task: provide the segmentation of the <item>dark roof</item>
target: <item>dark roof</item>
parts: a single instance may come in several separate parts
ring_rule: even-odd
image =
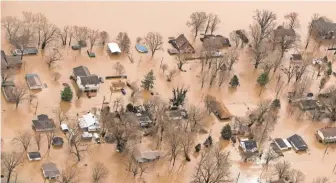
[[[302,55],[300,54],[292,54],[292,58],[291,56],[292,60],[296,61],[297,60],[302,60]]]
[[[277,29],[274,30],[274,37],[277,38],[281,38],[285,36],[291,37],[295,36],[295,31],[292,29],[287,29],[282,26],[278,26]]]
[[[246,150],[250,151],[256,148],[257,148],[257,144],[255,140],[247,140],[242,142],[246,145],[245,146]]]
[[[83,86],[88,85],[96,85],[100,83],[99,77],[96,75],[92,75],[88,76],[84,76],[80,77],[81,83]]]
[[[46,163],[42,165],[42,169],[44,173],[44,176],[48,178],[53,178],[61,174],[60,173],[60,172],[56,166],[56,164],[54,163]]]
[[[326,21],[324,17],[320,17],[319,19],[313,21],[313,27],[315,28],[320,27],[318,28],[323,27],[327,33],[327,31],[332,31],[336,32],[336,23],[334,23]]]
[[[317,100],[312,100],[308,99],[310,100],[302,100],[299,102],[302,109],[305,110],[313,110],[318,108],[319,107],[317,103]]]
[[[288,140],[291,144],[292,143],[293,146],[295,146],[295,148],[301,151],[307,150],[308,148],[306,143],[302,138],[302,137],[296,134],[288,138]]]
[[[62,138],[60,137],[54,137],[52,140],[52,144],[56,146],[62,146],[64,142]]]
[[[275,138],[274,140],[280,148],[284,148],[287,147],[286,143],[282,140],[284,139],[279,138]]]
[[[73,74],[76,76],[74,77],[81,76],[89,76],[91,75],[87,67],[85,66],[80,66],[73,68]]]
[[[48,131],[56,129],[54,128],[56,127],[54,122],[53,119],[48,118],[48,116],[44,114],[42,114],[36,117],[39,118],[36,120],[32,120],[34,129],[37,131]]]
[[[216,101],[211,101],[210,103],[212,112],[221,120],[226,120],[231,118],[231,114],[230,113],[224,104],[220,102]]]
[[[27,153],[30,159],[34,159],[41,158],[41,156],[40,152],[29,152]]]
[[[276,181],[272,181],[269,183],[287,183],[283,180],[278,180]]]
[[[1,51],[1,66],[2,68],[7,67],[7,63],[6,56],[5,52],[2,50]]]
[[[36,74],[26,74],[26,80],[29,86],[29,88],[36,87],[42,88],[42,84],[38,75]]]
[[[28,54],[37,54],[38,53],[38,49],[35,47],[26,47],[28,48],[24,48],[24,52]]]
[[[167,111],[169,117],[173,117],[171,118],[178,117],[182,117],[185,115],[182,113],[185,113],[185,111],[179,110],[169,110],[171,111]]]
[[[226,46],[230,46],[230,42],[229,39],[223,36],[219,35],[205,35],[203,39],[200,40],[203,41],[203,47],[205,47],[209,46],[213,47],[217,49],[220,49]]]
[[[22,63],[21,57],[19,56],[7,56],[6,59],[9,66],[9,67],[12,66],[21,65]]]
[[[183,53],[194,53],[195,51],[194,49],[187,39],[184,35],[185,34],[180,34],[182,35],[179,35],[176,39],[172,41],[173,46],[180,52]]]
[[[2,89],[4,95],[6,100],[9,102],[15,102],[15,97],[13,92],[15,88],[14,86],[3,86]]]
[[[336,127],[329,127],[327,128],[323,128],[319,130],[323,135],[323,136],[327,138],[330,137],[335,137],[336,135]]]

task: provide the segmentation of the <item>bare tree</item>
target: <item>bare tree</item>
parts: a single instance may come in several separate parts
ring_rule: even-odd
[[[10,178],[11,180],[12,175],[17,167],[23,162],[22,155],[21,153],[13,152],[2,152],[1,154],[1,158],[2,172],[4,172],[7,178],[6,179],[6,183],[10,183]]]
[[[227,53],[229,58],[228,61],[228,70],[230,71],[232,70],[232,66],[237,62],[239,58],[239,54],[237,50],[238,49],[232,48],[234,49],[229,49],[228,53]]]
[[[47,143],[48,151],[50,151],[53,139],[55,135],[54,131],[49,131],[45,133],[45,134],[47,138]]]
[[[168,65],[166,64],[162,64],[161,67],[161,69],[163,73],[167,70],[168,70]]]
[[[227,77],[227,73],[224,71],[219,71],[218,73],[218,77],[217,81],[218,83],[218,87],[221,87],[224,83],[224,82]]]
[[[118,112],[119,109],[122,108],[124,101],[122,97],[120,97],[116,98],[113,102],[113,107],[114,111]]]
[[[140,92],[139,94],[139,89],[134,91],[133,91],[131,95],[129,100],[132,104],[136,104],[139,100],[141,97]]]
[[[21,86],[17,86],[15,87],[14,87],[12,92],[14,101],[15,101],[16,109],[20,103],[26,99],[27,89]]]
[[[46,45],[57,38],[57,34],[59,31],[59,30],[56,25],[49,23],[47,19],[45,19],[45,22],[42,22],[41,27],[42,34],[41,41],[41,49],[45,49]]]
[[[32,44],[34,40],[33,33],[31,26],[33,26],[29,23],[22,23],[20,26],[20,28],[16,35],[16,37],[12,37],[11,42],[11,43],[15,48],[20,50],[21,54],[21,61],[23,58],[24,49],[31,45]]]
[[[70,34],[72,30],[72,27],[70,26],[65,26],[64,25],[63,30],[59,30],[58,32],[58,36],[59,36],[62,42],[62,44],[64,47],[67,43],[68,37],[70,37]]]
[[[330,119],[332,121],[336,121],[336,86],[332,86],[332,87],[326,89],[326,93],[330,93],[328,94],[331,95],[323,99],[323,102],[325,106],[327,115]]]
[[[86,40],[88,39],[89,33],[89,28],[84,26],[73,26],[73,36],[77,41],[79,43],[83,44],[82,41],[83,43],[84,41],[86,46]],[[83,45],[79,45],[80,47],[80,48],[85,45]],[[70,39],[72,37],[71,35]],[[70,44],[71,40],[69,43]],[[79,50],[80,51],[81,49],[79,49]]]
[[[99,33],[100,39],[102,46],[104,46],[108,40],[109,36],[107,32],[106,31],[102,31]]]
[[[279,162],[274,165],[275,171],[278,177],[278,179],[283,179],[287,177],[288,176],[290,172],[290,168],[291,166],[289,162],[287,161],[283,161]]]
[[[119,62],[116,62],[116,65],[115,63],[114,68],[116,72],[116,74],[120,76],[120,75],[125,74],[125,69],[123,65]]]
[[[3,17],[1,23],[2,21],[2,25],[5,29],[8,36],[9,41],[11,42],[12,39],[16,37],[21,25],[24,22],[20,21],[17,17],[9,16],[5,16],[7,17]]]
[[[263,41],[263,36],[260,30],[261,29],[258,24],[254,24],[253,26],[250,26],[251,36],[251,47],[250,52],[251,50],[251,55],[254,61],[254,64],[255,68],[258,68],[259,64],[263,62],[266,57],[267,57],[268,53]]]
[[[303,64],[299,65],[295,70],[295,82],[297,82],[302,79],[302,78],[304,75],[309,64],[307,60],[306,62],[304,59]]]
[[[279,45],[279,50],[281,54],[280,59],[282,59],[284,55],[284,53],[288,51],[290,49],[297,47],[300,41],[300,39],[299,35],[296,34],[295,36],[289,36],[291,37],[284,35],[278,36],[276,42],[277,40],[278,47]]]
[[[205,12],[195,12],[190,15],[190,19],[186,24],[187,26],[192,28],[192,33],[193,31],[195,35],[193,36],[196,38],[199,32],[203,30],[206,22],[207,20],[207,16]]]
[[[27,97],[29,104],[31,104],[33,100],[37,99],[37,95],[36,95],[33,93],[29,93]]]
[[[201,71],[199,75],[199,81],[201,84],[201,88],[203,88],[205,83],[207,82],[208,78],[208,73],[204,71]]]
[[[300,23],[298,18],[299,14],[296,12],[291,12],[287,14],[283,17],[288,21],[287,24],[289,29],[293,29],[298,28],[300,27]]]
[[[290,83],[291,79],[292,79],[296,72],[297,68],[295,65],[290,64],[288,68],[283,68],[281,69],[287,77],[287,84]]]
[[[75,167],[67,166],[69,167],[67,167],[63,170],[62,171],[59,177],[58,178],[57,182],[62,183],[75,183],[79,182],[79,172],[77,168]]]
[[[130,38],[129,38],[127,33],[125,32],[119,32],[119,33],[116,39],[120,47],[122,52],[127,53],[129,53],[130,49],[130,45],[131,43]]]
[[[58,81],[60,79],[61,75],[59,72],[55,72],[53,73],[54,81]]]
[[[209,30],[211,22],[212,22],[213,18],[213,14],[211,12],[207,17],[206,24],[204,32],[204,35],[206,35]]]
[[[273,29],[275,24],[276,16],[273,12],[266,10],[256,10],[255,14],[253,17],[254,21],[255,20],[259,26],[257,27],[259,28],[260,40],[264,40],[270,33]]]
[[[42,136],[40,132],[35,132],[34,135],[34,139],[37,146],[39,152],[41,146]]]
[[[92,53],[92,50],[95,45],[96,45],[99,39],[99,30],[89,30],[88,33],[88,37],[90,44],[90,53]]]
[[[312,183],[330,183],[329,180],[329,178],[327,177],[318,177],[314,179]]]
[[[215,80],[217,76],[217,74],[219,70],[224,71],[226,68],[226,64],[228,60],[228,57],[226,56],[222,57],[221,57],[213,59],[209,64],[211,65],[211,69],[209,85],[212,86],[215,81]]]
[[[191,149],[194,145],[195,141],[195,135],[191,132],[184,132],[186,133],[182,136],[181,143],[181,144],[183,151],[186,161],[191,161],[190,156],[189,154]]]
[[[107,168],[104,164],[100,162],[96,162],[94,165],[92,173],[92,181],[95,183],[100,183],[104,181],[108,176],[109,172]]]
[[[61,124],[61,123],[65,120],[69,119],[67,113],[63,111],[60,107],[53,109],[53,111],[52,111],[55,117],[59,122],[60,126]]]
[[[173,124],[170,128],[169,126],[166,132],[166,142],[167,142],[166,146],[169,150],[170,161],[172,164],[172,166],[174,166],[176,161],[177,156],[181,153],[182,147],[182,138],[181,133],[176,133],[177,129],[178,130]]]
[[[308,24],[308,33],[305,47],[305,51],[307,49],[310,42],[310,38],[311,38],[313,32],[314,26],[315,21],[319,19],[321,17],[317,14],[314,14],[311,18],[310,22]]]
[[[31,133],[27,132],[19,132],[18,136],[14,138],[13,138],[12,142],[14,143],[12,144],[16,144],[22,147],[25,152],[27,152],[28,148],[30,145],[32,137]]]
[[[237,48],[239,48],[237,47],[241,44],[241,40],[240,36],[235,32],[237,31],[232,31],[232,33],[231,31],[229,35],[230,39],[230,42],[233,43],[234,47]]]
[[[267,152],[264,154],[264,158],[265,162],[264,165],[264,167],[267,171],[269,163],[279,158],[279,155],[276,153],[270,148],[269,148]]]
[[[156,32],[149,32],[145,38],[147,44],[151,52],[151,56],[152,58],[157,50],[163,50],[162,46],[163,44],[163,39],[160,33]]]
[[[76,156],[77,158],[78,163],[84,155],[89,149],[89,145],[86,144],[82,141],[80,129],[79,131],[78,127],[71,127],[72,132],[69,138],[70,152],[72,154]],[[71,125],[74,126],[76,125]]]
[[[290,176],[290,179],[292,183],[303,183],[305,180],[305,175],[299,170],[294,169],[289,172]]]
[[[186,57],[182,54],[177,54],[179,55],[175,56],[175,58],[177,62],[177,66],[180,71],[183,71],[183,68],[182,68],[185,63],[186,65]]]
[[[178,73],[177,69],[170,69],[167,75],[167,81],[170,81],[168,82],[172,81],[172,80]]]
[[[53,51],[48,51],[50,52],[46,55],[45,60],[45,61],[49,68],[51,68],[52,65],[58,61],[63,59],[62,54],[56,49],[51,50]]]
[[[210,34],[213,35],[213,32],[218,29],[218,24],[222,23],[221,22],[220,17],[219,19],[218,15],[214,14],[212,20],[211,24],[210,25]]]
[[[211,149],[210,151],[202,153],[200,162],[198,163],[196,168],[196,172],[193,176],[193,178],[192,183],[226,183],[231,182],[230,177],[230,169],[231,165],[229,159],[229,153],[227,152],[221,152],[219,148],[214,148],[216,149]]]

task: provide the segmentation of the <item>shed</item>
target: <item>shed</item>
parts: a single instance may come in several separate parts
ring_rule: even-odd
[[[319,109],[321,107],[322,107],[320,103],[316,100],[308,99],[304,99],[306,100],[301,100],[299,101],[299,105],[301,109],[301,110],[305,111]]]
[[[185,118],[187,116],[187,112],[184,110],[176,109],[178,110],[172,110],[166,111],[166,113],[169,119],[172,120],[179,120]]]
[[[60,177],[60,172],[57,167],[55,163],[48,162],[50,163],[46,163],[42,165],[42,171],[44,178],[49,179],[56,179],[59,175]]]
[[[118,44],[114,42],[110,42],[112,43],[108,43],[108,47],[112,54],[119,53],[121,53],[121,51]]]
[[[160,152],[158,151],[142,151],[138,148],[135,148],[133,151],[133,156],[137,162],[141,163],[148,162],[156,160],[160,158]]]
[[[32,128],[36,130],[34,131],[40,132],[49,131],[53,131],[56,127],[54,122],[52,118],[51,120],[47,115],[43,114],[37,116],[37,120],[32,120],[33,124]]]
[[[274,141],[274,143],[278,146],[280,150],[284,151],[285,150],[290,150],[292,147],[290,143],[289,143],[287,139],[275,138]]]
[[[34,90],[38,90],[43,88],[43,85],[38,75],[36,74],[26,74],[26,79],[29,89]]]
[[[209,46],[216,49],[221,49],[225,47],[230,47],[231,45],[229,39],[221,35],[204,35],[204,37],[199,39],[203,42],[203,47],[209,47]]]
[[[296,134],[292,136],[287,139],[291,144],[292,146],[295,150],[295,151],[299,152],[297,151],[305,151],[309,148],[308,147],[306,143],[302,138],[302,137]]]
[[[14,93],[15,91],[15,86],[2,86],[1,89],[2,87],[2,92],[5,98],[8,102],[14,103],[16,102],[16,98]]]
[[[23,49],[23,55],[36,55],[38,53],[38,49],[35,47],[27,47]],[[15,49],[13,53],[15,54],[13,55],[22,55],[22,53],[20,49]]]
[[[257,144],[255,140],[249,139],[239,139],[240,143],[240,145],[239,143],[241,149],[246,153],[256,153],[258,152],[257,148]]]
[[[317,130],[316,134],[317,140],[323,143],[335,143],[336,141],[336,127],[327,127],[325,128],[324,128]]]
[[[216,101],[211,101],[210,103],[212,112],[217,116],[219,120],[227,120],[231,119],[232,116],[224,104],[220,102]]]
[[[113,91],[119,91],[124,88],[126,87],[126,83],[121,81],[117,82],[112,82],[112,85]]]
[[[60,137],[54,137],[52,140],[52,145],[56,147],[62,147],[64,143],[64,140]]]
[[[40,152],[29,152],[28,151],[27,156],[30,162],[31,161],[36,161],[41,160],[41,156]]]
[[[291,64],[298,65],[304,64],[303,63],[303,59],[301,54],[292,54],[290,58]]]

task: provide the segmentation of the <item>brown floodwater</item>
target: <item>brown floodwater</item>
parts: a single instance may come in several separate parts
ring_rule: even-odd
[[[294,11],[299,13],[300,22],[302,26],[297,30],[304,40],[307,32],[306,28],[311,16],[315,13],[325,16],[336,21],[335,2],[1,2],[1,16],[21,16],[22,11],[42,12],[52,22],[60,27],[67,25],[78,25],[106,31],[110,34],[110,40],[114,40],[118,32],[124,31],[128,33],[134,46],[136,37],[145,35],[151,31],[160,32],[164,38],[164,51],[158,51],[152,60],[149,55],[139,55],[132,46],[132,52],[136,62],[132,65],[125,56],[111,57],[106,53],[105,48],[94,47],[97,58],[89,58],[84,48],[81,54],[68,48],[60,48],[64,59],[49,69],[44,62],[42,54],[35,56],[24,56],[25,66],[15,76],[15,82],[25,84],[24,75],[28,73],[37,73],[48,87],[37,93],[39,103],[36,114],[47,114],[53,118],[52,110],[58,107],[75,117],[77,113],[81,114],[95,107],[100,109],[104,96],[110,101],[109,85],[111,81],[106,81],[102,84],[97,96],[90,99],[84,96],[80,99],[74,98],[71,103],[60,102],[60,92],[63,87],[61,83],[69,83],[73,89],[75,85],[68,79],[74,66],[84,65],[88,67],[90,72],[102,76],[106,76],[115,74],[113,67],[116,62],[123,63],[130,81],[135,81],[139,84],[145,74],[152,69],[156,75],[155,90],[163,99],[167,100],[172,96],[171,89],[175,86],[185,86],[190,88],[188,95],[188,102],[200,106],[204,94],[212,94],[225,103],[234,116],[244,116],[247,111],[246,104],[252,110],[262,99],[272,99],[275,95],[274,89],[276,84],[275,78],[270,82],[259,97],[260,88],[256,84],[256,79],[261,72],[254,69],[244,50],[241,50],[241,56],[230,75],[236,74],[240,79],[240,87],[236,90],[228,89],[227,81],[222,88],[201,89],[196,77],[201,67],[195,62],[188,63],[183,67],[188,71],[179,73],[172,82],[167,83],[164,76],[159,68],[161,59],[171,68],[176,67],[174,58],[168,55],[166,51],[169,47],[167,38],[184,32],[192,43],[192,35],[186,24],[190,14],[196,11],[204,11],[218,14],[222,21],[216,33],[226,36],[233,30],[240,29],[247,29],[252,22],[252,16],[255,9],[266,9],[274,11],[278,17],[277,23],[281,24],[285,13]],[[141,182],[139,178],[134,179],[131,174],[126,171],[123,162],[123,157],[115,151],[115,145],[107,144],[93,145],[82,161],[76,164],[76,157],[70,156],[67,141],[62,149],[52,149],[48,154],[46,140],[44,139],[41,151],[43,158],[41,162],[31,162],[25,161],[18,169],[20,182],[42,182],[41,164],[48,161],[55,162],[60,169],[75,164],[81,173],[80,180],[84,183],[90,183],[92,165],[98,160],[106,164],[110,172],[107,182],[118,182],[122,183]],[[306,141],[309,147],[309,152],[304,154],[297,154],[293,151],[287,152],[282,159],[290,161],[293,167],[305,173],[307,183],[317,176],[328,176],[332,181],[336,181],[336,177],[332,170],[335,166],[336,154],[334,145],[330,147],[327,154],[323,157],[325,147],[314,140],[314,132],[319,128],[326,126],[329,122],[313,122],[307,119],[298,120],[293,116],[289,116],[286,112],[286,98],[283,93],[281,97],[282,105],[279,122],[270,136],[273,138],[277,137],[286,138],[296,133],[302,136]],[[19,150],[17,146],[12,145],[11,141],[17,132],[26,130],[31,131],[31,120],[36,118],[34,105],[36,101],[30,104],[26,101],[19,105],[17,110],[13,104],[6,103],[2,95],[1,102],[2,113],[1,122],[1,136],[4,142],[3,151]],[[230,152],[232,163],[232,176],[234,180],[240,172],[239,183],[255,183],[263,170],[260,163],[246,163],[242,162],[238,152],[237,145],[235,147],[230,143],[220,141],[220,129],[228,122],[218,122],[212,114],[207,120],[214,140],[224,149]],[[165,158],[155,163],[144,175],[144,180],[149,183],[184,183],[190,181],[199,156],[193,154],[191,162],[187,163],[183,161],[183,156],[179,157],[174,169],[169,169],[169,159]],[[6,41],[2,28],[1,45],[7,54],[11,50]],[[52,75],[55,70],[62,74],[58,82],[54,81]],[[202,143],[206,139],[207,134],[197,136],[197,143]],[[318,92],[319,79],[312,86],[312,92]],[[112,93],[111,101],[116,98],[122,96],[120,93]],[[335,78],[331,78],[326,85],[331,85],[335,83]],[[126,104],[131,91],[127,90],[127,96],[123,97]],[[28,151],[36,151],[36,145],[32,144]],[[264,175],[269,178],[272,174],[272,168]],[[326,51],[322,50],[314,55],[323,56]],[[288,54],[284,59],[284,64],[288,63]],[[63,137],[62,133],[58,130],[57,135]],[[194,45],[200,45],[198,38]],[[332,67],[336,70],[335,61]],[[289,89],[286,85],[284,93]]]

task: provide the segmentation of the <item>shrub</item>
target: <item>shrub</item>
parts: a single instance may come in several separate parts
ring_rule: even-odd
[[[232,133],[230,125],[228,125],[228,124],[224,126],[221,131],[221,135],[224,140],[230,140],[230,139],[232,135]]]
[[[70,87],[65,87],[63,91],[61,93],[61,99],[64,101],[71,101],[73,97],[73,93]]]

